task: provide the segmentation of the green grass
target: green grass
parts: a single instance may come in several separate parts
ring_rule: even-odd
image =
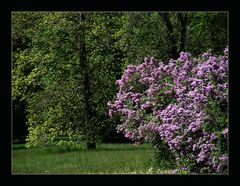
[[[140,146],[133,146],[133,144],[97,144],[97,150],[86,150],[83,146],[82,148],[64,147],[51,146],[34,148],[30,149],[26,149],[23,144],[14,144],[12,154],[12,170],[13,174],[21,173],[54,174],[62,173],[91,174],[127,174],[166,173],[170,173],[170,170],[165,170],[163,169],[159,170],[151,169],[152,165],[153,149],[151,144],[144,144]]]

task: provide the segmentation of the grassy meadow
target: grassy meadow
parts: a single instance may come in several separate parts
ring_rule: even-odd
[[[153,159],[153,149],[151,144],[144,144],[139,146],[135,146],[132,144],[105,144],[99,143],[96,150],[88,150],[84,147],[71,147],[67,146],[63,147],[53,146],[49,146],[27,149],[25,148],[24,144],[14,144],[12,154],[12,174],[22,174],[26,173],[29,174],[33,173],[36,174],[57,174],[61,173],[80,174],[162,174],[171,173],[173,169],[161,169],[154,168]]]

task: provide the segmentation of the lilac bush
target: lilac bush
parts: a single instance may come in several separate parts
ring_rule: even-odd
[[[124,133],[125,137],[132,140],[137,144],[141,144],[144,141],[154,142],[156,135],[159,135],[163,143],[167,145],[171,152],[174,154],[179,166],[190,172],[225,173],[228,171],[228,148],[227,144],[228,140],[228,46],[222,55],[217,56],[212,54],[210,50],[196,58],[192,57],[190,53],[182,52],[177,60],[171,60],[166,64],[162,62],[158,63],[154,58],[145,58],[143,63],[139,65],[129,65],[122,75],[121,79],[116,82],[119,86],[119,91],[114,102],[108,101],[109,115],[118,114],[122,115],[122,123],[116,127],[118,131]]]

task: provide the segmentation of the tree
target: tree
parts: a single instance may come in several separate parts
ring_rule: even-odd
[[[201,51],[205,51],[209,49],[209,48],[213,50],[216,54],[221,54],[221,50],[222,52],[227,44],[228,46],[228,14],[225,12],[214,12],[209,13],[201,12],[196,12],[192,13],[187,13],[188,18],[187,31],[186,43],[186,47],[185,49],[190,52],[194,55],[198,55]]]
[[[12,99],[13,103],[13,141],[17,140],[24,141],[27,134],[26,117],[27,114],[26,109],[27,104],[25,99],[29,92],[32,86],[21,86],[23,82],[19,79],[16,79],[15,73],[19,73],[23,76],[27,75],[28,72],[31,71],[31,65],[27,64],[21,65],[21,70],[15,69],[18,68],[18,59],[23,51],[27,50],[31,45],[32,40],[31,35],[36,28],[36,24],[31,24],[33,21],[37,23],[42,18],[42,14],[38,13],[21,12],[13,12],[12,15],[12,55],[13,83],[12,81],[13,87],[13,95]],[[16,91],[15,86],[17,86],[20,88]]]
[[[121,134],[116,134],[115,127],[120,122],[118,117],[113,118],[109,118],[107,114],[107,108],[106,104],[107,100],[111,99],[115,93],[117,89],[115,82],[116,79],[120,78],[123,69],[125,65],[124,57],[124,53],[121,49],[121,45],[119,45],[120,30],[124,24],[123,13],[93,13],[86,13],[87,24],[86,27],[86,36],[85,34],[86,44],[87,56],[89,71],[90,82],[91,96],[90,103],[91,101],[93,116],[92,114],[93,123],[100,125],[100,129],[98,133],[98,138],[106,142],[113,141],[122,140],[126,141]]]
[[[112,121],[114,120],[108,118],[106,112],[106,101],[114,94],[116,87],[114,80],[119,77],[122,68],[121,61],[121,53],[114,41],[107,35],[110,33],[114,34],[121,25],[116,21],[120,15],[111,14],[111,18],[113,26],[109,25],[110,32],[102,33],[102,29],[98,26],[105,26],[101,20],[108,19],[108,14],[104,15],[100,15],[92,13],[81,14],[77,13],[44,13],[41,20],[36,23],[37,30],[31,33],[31,46],[24,50],[17,52],[16,57],[17,60],[16,67],[13,71],[14,80],[13,83],[13,96],[26,101],[27,105],[28,128],[29,132],[27,139],[27,146],[36,146],[46,144],[77,144],[79,140],[85,139],[88,148],[95,148],[95,139],[102,136],[98,133],[104,128],[113,130]],[[97,46],[92,44],[98,42]]]
[[[89,82],[88,72],[88,68],[86,60],[86,56],[85,29],[85,14],[81,12],[80,15],[80,37],[79,35],[80,41],[79,39],[80,44],[79,46],[80,64],[81,74],[83,78],[82,82],[83,84],[83,101],[84,121],[84,125],[87,143],[87,148],[90,149],[95,149],[96,147],[95,137],[96,137],[95,131],[94,131],[92,126],[93,124],[91,120],[91,117],[93,114],[90,103],[91,92]]]
[[[169,13],[159,13],[163,20],[166,26],[167,30],[167,37],[169,40],[169,42],[171,47],[169,53],[169,58],[176,59],[178,56],[177,48],[176,43],[176,39],[175,39],[173,34],[174,34],[173,26],[170,20]]]
[[[31,37],[32,41],[32,45],[26,50],[19,52],[18,64],[15,70],[14,76],[16,79],[13,93],[19,94],[27,103],[28,121],[28,127],[29,133],[27,139],[27,146],[36,146],[46,144],[68,144],[77,143],[82,138],[82,134],[79,131],[79,123],[81,123],[82,113],[78,110],[83,108],[79,105],[82,100],[82,95],[78,92],[82,87],[79,81],[81,78],[79,74],[78,50],[77,49],[78,43],[75,43],[76,33],[79,22],[75,19],[77,14],[57,13],[44,13],[41,21],[36,22],[38,30],[33,31]],[[31,67],[25,75],[22,74],[22,70],[29,66]],[[30,87],[24,92],[18,90],[23,88],[24,86]],[[39,88],[34,91],[33,87],[41,87]]]

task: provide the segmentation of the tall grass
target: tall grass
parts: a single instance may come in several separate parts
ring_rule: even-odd
[[[153,149],[151,144],[144,144],[140,146],[133,146],[133,144],[97,144],[97,150],[88,150],[84,148],[76,148],[67,146],[63,147],[52,146],[35,148],[30,149],[26,149],[23,144],[17,144],[13,145],[12,158],[12,174],[21,173],[54,174],[62,173],[91,174],[133,174],[137,174],[154,173],[152,167]],[[170,170],[162,170],[157,173],[168,173]]]

